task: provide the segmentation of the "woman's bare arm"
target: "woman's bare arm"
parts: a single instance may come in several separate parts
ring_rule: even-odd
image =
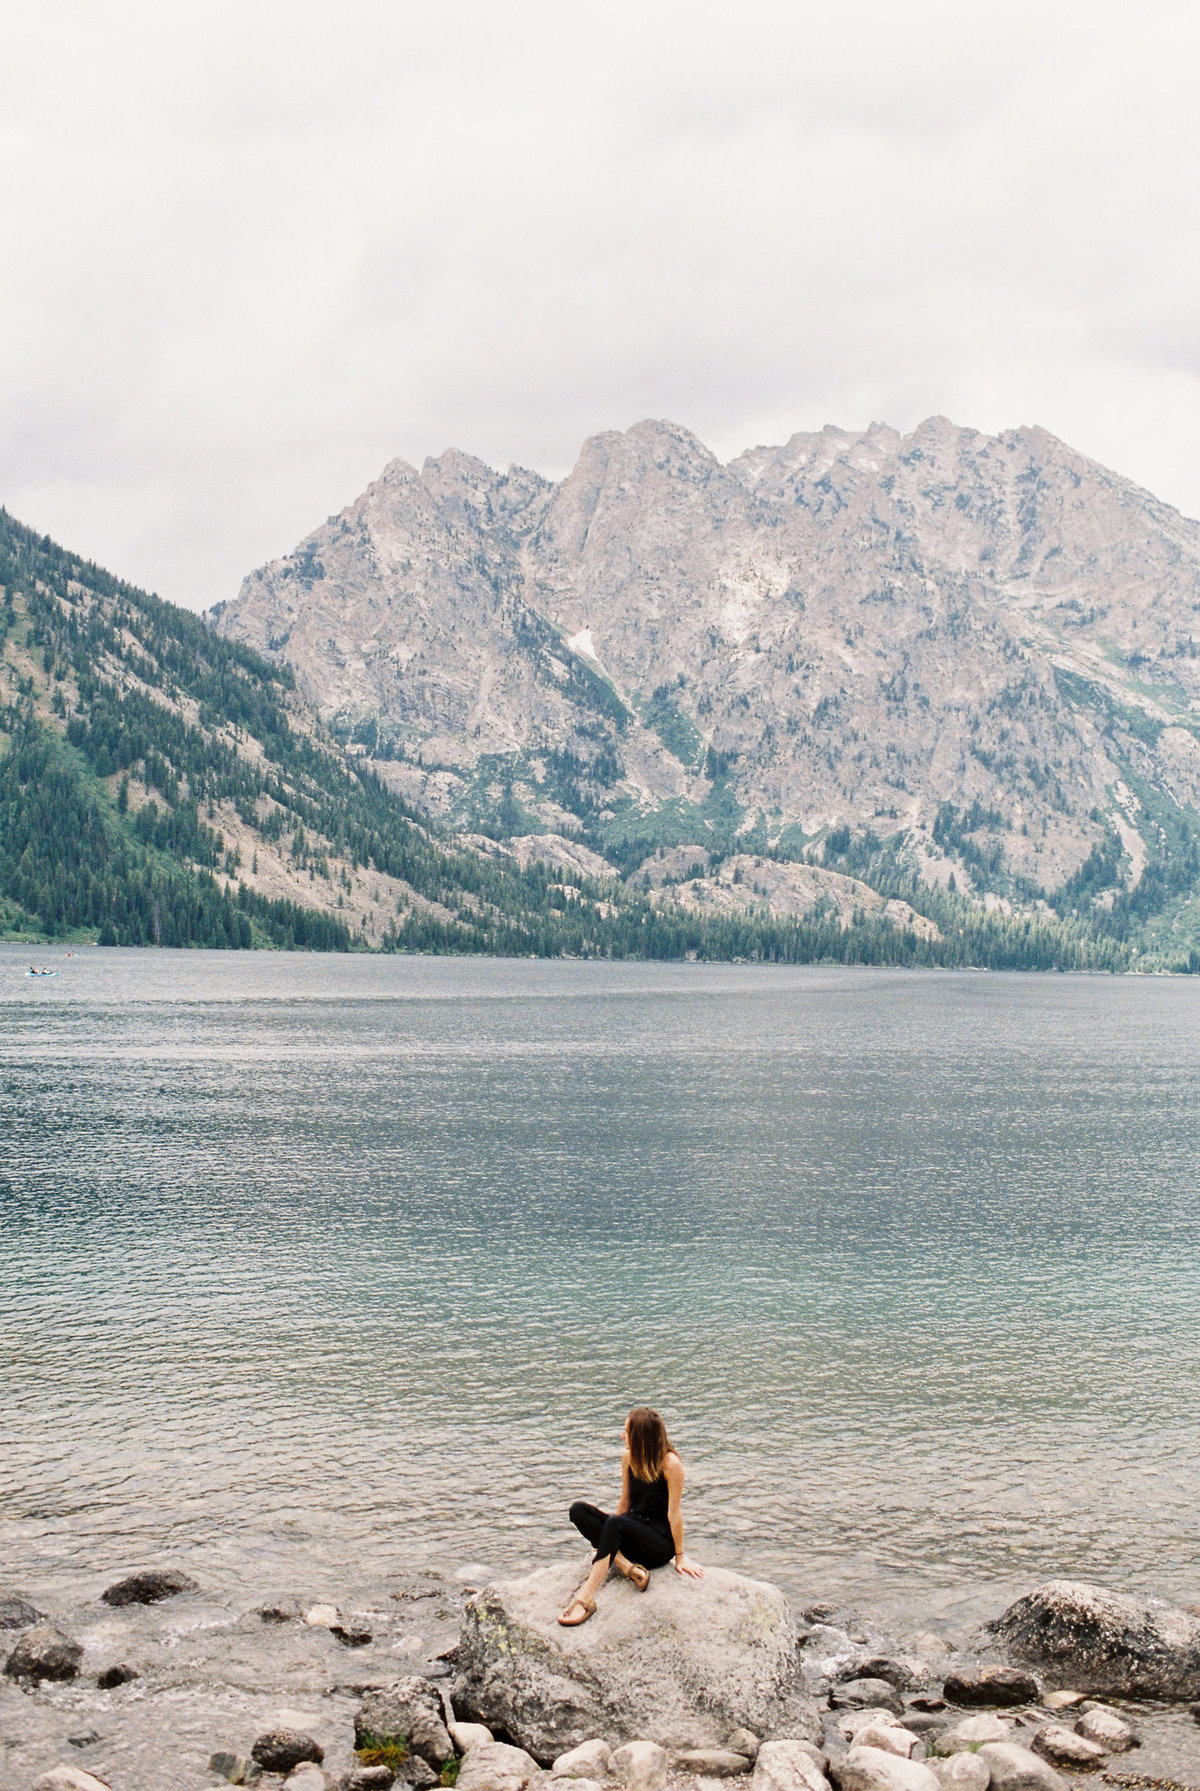
[[[619,1516],[628,1514],[631,1504],[630,1469],[630,1454],[624,1453],[622,1460],[622,1480],[620,1500],[617,1506],[615,1515]]]
[[[696,1578],[703,1577],[703,1569],[687,1560],[684,1553],[684,1534],[681,1505],[685,1474],[682,1462],[678,1456],[671,1452],[667,1457],[664,1469],[668,1490],[668,1519],[675,1550],[674,1566],[677,1572]]]

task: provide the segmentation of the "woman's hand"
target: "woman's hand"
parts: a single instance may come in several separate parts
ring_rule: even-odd
[[[704,1576],[704,1570],[699,1566],[689,1561],[683,1556],[677,1556],[674,1560],[675,1571],[681,1575],[699,1579]]]

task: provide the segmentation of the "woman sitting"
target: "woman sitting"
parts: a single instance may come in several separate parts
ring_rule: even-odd
[[[685,1476],[682,1461],[670,1444],[662,1418],[652,1408],[639,1407],[630,1412],[623,1431],[622,1488],[616,1512],[612,1516],[581,1500],[571,1504],[570,1519],[596,1550],[591,1570],[557,1621],[566,1626],[582,1625],[594,1612],[596,1592],[612,1567],[642,1592],[648,1588],[651,1570],[665,1565],[673,1556],[676,1572],[700,1579],[704,1570],[685,1559],[681,1502]]]

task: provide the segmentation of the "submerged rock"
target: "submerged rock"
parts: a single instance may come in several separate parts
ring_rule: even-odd
[[[113,1689],[137,1679],[141,1676],[137,1669],[127,1663],[116,1663],[101,1671],[97,1676],[97,1686],[101,1689]]]
[[[117,1608],[138,1604],[149,1605],[186,1592],[199,1590],[198,1582],[185,1573],[173,1570],[159,1571],[155,1570],[135,1573],[109,1587],[101,1596],[102,1602]]]
[[[74,1679],[78,1673],[83,1654],[83,1646],[47,1622],[35,1626],[24,1633],[9,1656],[4,1669],[6,1675],[15,1680],[36,1683],[46,1680],[63,1681]]]
[[[600,1736],[611,1745],[649,1739],[671,1749],[723,1747],[731,1729],[745,1727],[760,1735],[787,1725],[813,1739],[820,1735],[815,1707],[800,1687],[795,1621],[779,1589],[717,1568],[698,1581],[670,1574],[656,1575],[647,1595],[621,1582],[604,1587],[595,1616],[577,1628],[561,1628],[556,1619],[578,1581],[577,1569],[565,1565],[486,1587],[468,1602],[456,1658],[459,1673],[452,1692],[456,1710],[508,1735],[546,1764],[584,1741]]]
[[[1200,1618],[1156,1600],[1143,1600],[1084,1583],[1053,1579],[1014,1603],[989,1628],[1016,1657],[1037,1665],[1063,1683],[1099,1692],[1152,1699],[1184,1699],[1200,1696]]]
[[[889,1681],[876,1678],[859,1677],[836,1686],[830,1693],[829,1701],[833,1709],[856,1709],[879,1708],[899,1716],[904,1710],[903,1700]]]
[[[18,1593],[0,1593],[0,1629],[27,1629],[45,1620],[45,1614]]]

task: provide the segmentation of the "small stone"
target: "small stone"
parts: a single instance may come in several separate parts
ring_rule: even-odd
[[[914,1682],[914,1674],[910,1664],[893,1657],[875,1657],[862,1662],[858,1668],[856,1676],[865,1679],[871,1678],[884,1680],[898,1690],[903,1691],[911,1688]]]
[[[339,1791],[389,1791],[394,1781],[394,1774],[388,1766],[382,1764],[374,1766],[353,1769],[340,1780]]]
[[[1140,1738],[1134,1729],[1114,1710],[1101,1704],[1094,1704],[1075,1722],[1075,1730],[1078,1735],[1097,1745],[1105,1752],[1121,1752],[1140,1745]]]
[[[284,1781],[283,1791],[328,1791],[329,1781],[321,1766],[311,1762],[306,1762],[296,1767]]]
[[[612,1752],[611,1773],[631,1791],[657,1791],[665,1784],[670,1766],[670,1757],[665,1749],[650,1741],[636,1740],[625,1744]]]
[[[0,1598],[0,1629],[27,1629],[45,1620],[44,1614],[31,1603],[18,1594],[2,1594]]]
[[[146,1571],[133,1574],[109,1587],[101,1596],[102,1602],[117,1608],[136,1604],[149,1605],[180,1594],[199,1590],[198,1583],[184,1572],[170,1571]]]
[[[885,1721],[875,1720],[857,1733],[854,1739],[854,1747],[878,1748],[903,1758],[911,1758],[915,1751],[922,1748],[920,1738],[892,1719]]]
[[[313,1737],[289,1728],[280,1727],[266,1732],[256,1739],[251,1751],[252,1758],[267,1771],[280,1774],[288,1774],[300,1763],[309,1761],[319,1763],[324,1760],[324,1750]]]
[[[276,1601],[258,1608],[257,1614],[264,1623],[279,1624],[299,1620],[302,1614],[299,1604],[293,1600]]]
[[[128,1683],[140,1677],[138,1670],[127,1663],[117,1663],[105,1669],[97,1675],[97,1686],[101,1689],[113,1689],[123,1684]]]
[[[904,1711],[904,1704],[899,1694],[888,1681],[872,1678],[857,1678],[833,1688],[829,1697],[830,1706],[835,1709],[848,1708],[852,1709],[881,1708],[899,1716]]]
[[[922,1692],[910,1697],[907,1701],[908,1709],[923,1712],[943,1712],[946,1708],[945,1699],[939,1695],[931,1692]]]
[[[86,1748],[98,1744],[103,1738],[96,1729],[91,1729],[67,1736],[68,1744],[78,1749]]]
[[[609,1775],[611,1768],[611,1748],[601,1739],[595,1737],[556,1757],[551,1770],[553,1777],[576,1779],[602,1779]]]
[[[925,1736],[939,1733],[944,1728],[944,1717],[935,1714],[909,1709],[898,1720],[901,1725],[916,1735]]]
[[[986,1744],[977,1756],[985,1762],[989,1770],[990,1791],[1065,1791],[1065,1781],[1051,1765],[1029,1749],[1013,1742]]]
[[[826,1623],[834,1613],[837,1607],[829,1602],[818,1602],[810,1605],[803,1610],[802,1614],[804,1621],[810,1624]]]
[[[262,1770],[253,1759],[230,1751],[218,1751],[211,1756],[208,1763],[208,1771],[236,1785],[255,1785],[262,1778]]]
[[[335,1605],[324,1603],[317,1603],[307,1609],[304,1613],[303,1620],[308,1625],[314,1627],[332,1628],[339,1620],[340,1613]]]
[[[761,1743],[761,1738],[751,1730],[744,1728],[737,1728],[726,1737],[726,1746],[734,1752],[745,1755],[752,1762],[756,1759]]]
[[[412,1791],[428,1791],[439,1782],[439,1773],[424,1759],[418,1754],[410,1753],[398,1763],[395,1769],[396,1780],[412,1787]]]
[[[1093,1765],[1103,1759],[1105,1750],[1062,1724],[1050,1724],[1038,1730],[1031,1740],[1031,1748],[1055,1765],[1078,1767]]]
[[[780,1738],[764,1741],[759,1750],[750,1784],[750,1791],[829,1791],[823,1771],[828,1762],[827,1757],[811,1744],[801,1740]]]
[[[1042,1707],[1051,1711],[1055,1711],[1071,1708],[1083,1702],[1085,1694],[1079,1691],[1067,1690],[1059,1690],[1045,1694],[1041,1700]]]
[[[986,1665],[947,1674],[942,1691],[948,1701],[962,1706],[979,1707],[1004,1707],[1038,1703],[1040,1694],[1036,1679],[1027,1671],[1005,1666]]]
[[[845,1711],[836,1718],[836,1725],[839,1731],[848,1741],[853,1740],[860,1730],[879,1722],[888,1723],[898,1720],[890,1709],[879,1707],[870,1707],[862,1710]]]
[[[501,1742],[493,1741],[473,1747],[461,1764],[457,1781],[458,1791],[523,1791],[542,1774],[536,1760],[523,1750]]]
[[[446,1726],[454,1747],[460,1755],[465,1755],[474,1746],[493,1740],[491,1729],[480,1723],[452,1721]]]
[[[983,1712],[961,1720],[952,1727],[945,1729],[933,1739],[934,1751],[942,1755],[952,1754],[960,1751],[977,1748],[986,1743],[1003,1742],[1010,1739],[1012,1732],[1009,1726],[998,1717],[990,1713]]]
[[[64,1681],[76,1678],[83,1655],[82,1646],[48,1622],[35,1626],[24,1633],[9,1656],[4,1669],[6,1675],[15,1680],[36,1683],[46,1680]]]
[[[439,1771],[454,1755],[454,1746],[444,1724],[441,1700],[426,1679],[410,1676],[389,1686],[372,1689],[366,1693],[355,1719],[355,1746],[362,1746],[367,1736],[388,1739],[405,1738],[411,1754],[417,1755]]]
[[[855,1746],[842,1760],[831,1764],[831,1775],[841,1791],[940,1791],[939,1781],[926,1763],[901,1758],[884,1750]]]
[[[988,1791],[990,1776],[988,1768],[978,1755],[969,1751],[962,1751],[944,1759],[933,1759],[928,1762],[944,1791]]]
[[[708,1749],[702,1748],[685,1750],[675,1753],[673,1764],[677,1770],[718,1779],[739,1776],[750,1772],[752,1763],[747,1756],[728,1749]]]
[[[355,1648],[369,1645],[373,1639],[373,1633],[363,1624],[345,1621],[330,1625],[330,1633],[345,1646]]]
[[[59,1765],[42,1774],[34,1783],[33,1791],[111,1791],[109,1784],[87,1771],[68,1765]]]

